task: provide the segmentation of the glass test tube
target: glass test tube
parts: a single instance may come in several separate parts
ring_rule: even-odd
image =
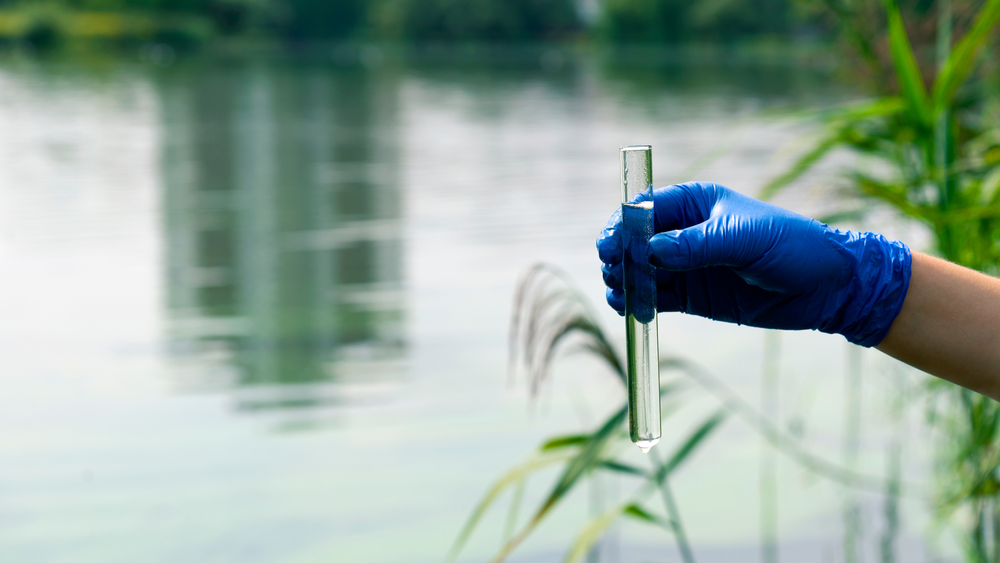
[[[649,239],[654,233],[654,217],[653,213],[651,145],[621,146],[621,160],[622,234],[624,257],[623,266],[626,318],[628,408],[631,440],[645,453],[661,438],[660,401],[656,307],[656,289],[654,272],[646,257]]]

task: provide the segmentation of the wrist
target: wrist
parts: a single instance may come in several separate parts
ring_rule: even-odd
[[[845,259],[847,271],[845,280],[839,292],[839,305],[830,319],[820,330],[826,332],[842,334],[850,342],[867,347],[875,346],[882,342],[902,308],[909,286],[911,276],[912,260],[910,249],[900,241],[890,241],[878,233],[843,231],[830,228],[827,234],[828,239]]]

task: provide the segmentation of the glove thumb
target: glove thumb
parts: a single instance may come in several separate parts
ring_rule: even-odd
[[[649,253],[648,257],[650,264],[657,268],[672,271],[686,271],[724,264],[723,241],[719,241],[716,237],[710,235],[707,222],[684,229],[670,231],[654,235],[649,241]]]

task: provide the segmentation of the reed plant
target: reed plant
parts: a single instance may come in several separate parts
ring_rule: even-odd
[[[546,439],[534,454],[502,475],[488,491],[468,519],[451,550],[449,561],[456,558],[488,509],[498,502],[506,491],[512,491],[502,546],[492,561],[502,561],[535,530],[540,523],[575,490],[597,472],[609,472],[637,480],[639,485],[629,498],[587,521],[570,546],[565,557],[566,563],[581,561],[615,521],[626,518],[661,528],[674,538],[682,560],[691,563],[694,559],[670,485],[673,475],[707,440],[727,417],[724,408],[714,412],[693,428],[664,459],[654,449],[647,455],[649,467],[642,467],[623,460],[623,454],[636,447],[630,443],[627,424],[627,405],[621,404],[593,431]],[[537,396],[562,348],[571,347],[588,355],[605,366],[610,374],[625,385],[624,363],[610,340],[601,328],[585,297],[573,287],[567,276],[553,266],[539,265],[532,268],[519,286],[514,301],[509,342],[511,371],[525,374],[532,396]],[[521,493],[527,480],[553,466],[561,467],[560,474],[539,506],[526,519],[520,516]],[[669,379],[669,375],[661,384],[661,400],[666,417],[675,412],[690,385],[678,378]],[[660,369],[666,374],[692,369],[679,358],[663,358]],[[664,506],[659,510],[651,506],[657,495]]]
[[[1000,95],[983,68],[989,69],[993,56],[989,48],[1000,18],[1000,0],[988,0],[970,13],[966,2],[960,6],[969,17],[959,19],[964,32],[955,34],[956,12],[949,0],[938,1],[934,58],[926,55],[932,49],[912,43],[899,5],[893,0],[882,0],[873,28],[871,3],[825,0],[824,5],[838,20],[843,32],[878,84],[881,96],[824,113],[825,135],[787,171],[764,188],[763,197],[771,197],[835,151],[847,151],[857,156],[856,165],[844,171],[841,185],[855,198],[831,218],[857,217],[866,213],[874,199],[927,226],[933,235],[935,251],[948,260],[995,276],[1000,272]],[[932,497],[935,511],[941,522],[953,522],[960,529],[959,541],[968,562],[1000,562],[1000,404],[990,399],[941,381],[932,381],[925,389],[932,404],[948,405],[934,410],[934,420],[939,435],[938,489]],[[871,32],[884,22],[882,33]]]
[[[629,440],[626,403],[618,404],[593,431],[549,438],[521,463],[502,474],[489,489],[467,519],[447,559],[455,561],[488,510],[508,499],[507,515],[500,549],[491,561],[502,562],[567,498],[595,475],[610,473],[634,482],[628,498],[587,521],[570,544],[563,561],[580,562],[614,523],[623,519],[660,528],[675,543],[680,559],[686,563],[695,562],[695,554],[687,539],[679,507],[670,488],[678,469],[700,449],[727,418],[737,418],[761,435],[772,448],[814,475],[843,485],[882,494],[893,485],[880,477],[859,474],[812,453],[725,385],[720,379],[689,360],[674,356],[661,356],[661,411],[667,420],[699,392],[714,398],[719,407],[685,432],[676,432],[676,445],[662,458],[663,443],[646,455],[648,466],[634,465],[624,455],[636,447]],[[621,355],[601,327],[587,299],[563,272],[544,263],[531,268],[516,291],[509,335],[509,365],[514,375],[522,374],[535,398],[551,374],[554,363],[566,352],[582,353],[602,366],[624,386],[626,376]],[[522,516],[522,496],[528,479],[543,479],[543,472],[558,467],[559,475],[535,510]]]

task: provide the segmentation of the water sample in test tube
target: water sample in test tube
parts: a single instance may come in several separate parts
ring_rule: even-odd
[[[658,442],[661,436],[659,372],[656,308],[656,290],[654,270],[647,260],[648,239],[654,234],[654,214],[652,196],[652,176],[651,145],[637,145],[621,147],[621,175],[623,263],[626,321],[628,409],[631,440],[645,453]]]

